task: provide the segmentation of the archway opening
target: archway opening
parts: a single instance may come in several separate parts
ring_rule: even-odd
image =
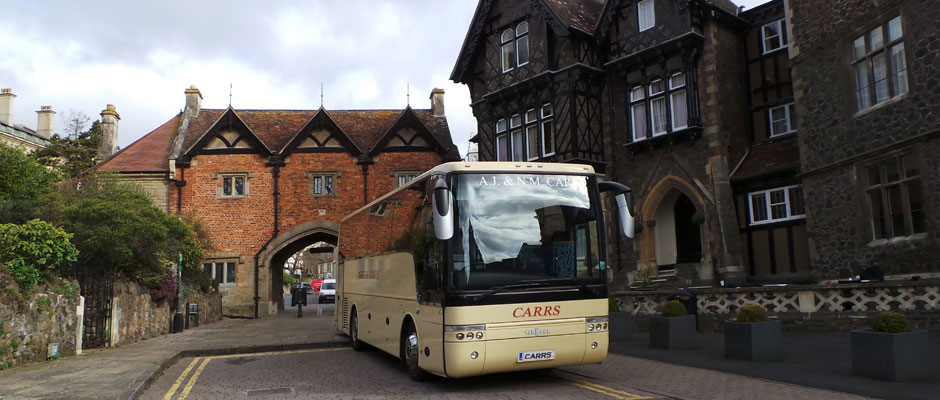
[[[690,263],[697,263],[701,261],[702,250],[700,226],[692,219],[697,210],[692,200],[682,192],[678,190],[671,190],[663,198],[655,214],[655,235],[654,233],[656,263],[660,274],[667,275],[674,273],[677,264]]]
[[[278,310],[285,310],[284,291],[284,274],[290,274],[300,281],[308,283],[315,278],[334,277],[333,262],[333,249],[338,241],[336,235],[328,232],[315,232],[296,239],[276,252],[271,258],[270,267],[271,285],[270,290],[271,296],[270,300],[276,304]]]

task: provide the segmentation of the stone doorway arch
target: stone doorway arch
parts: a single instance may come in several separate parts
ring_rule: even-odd
[[[705,199],[693,184],[675,175],[667,175],[653,187],[643,201],[640,214],[643,219],[644,229],[639,238],[640,267],[645,268],[653,275],[658,275],[661,267],[672,272],[675,265],[683,263],[701,263],[704,254],[708,254],[708,242],[701,239],[706,236],[702,229],[703,225],[691,224],[691,216],[698,212],[704,215]],[[679,241],[684,241],[680,246]]]

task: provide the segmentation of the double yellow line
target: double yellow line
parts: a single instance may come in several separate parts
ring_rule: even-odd
[[[184,400],[195,385],[200,375],[208,363],[213,359],[237,358],[302,353],[347,350],[349,348],[328,348],[326,349],[311,349],[287,351],[278,351],[227,355],[207,357],[197,357],[187,366],[163,398],[165,400],[171,400],[185,380],[185,385],[176,400]],[[195,372],[189,377],[192,368],[196,368]],[[188,382],[186,379],[189,375]]]
[[[186,398],[198,379],[199,376],[211,359],[210,357],[202,358],[197,357],[192,361],[178,378],[163,398],[165,400],[171,400],[178,389],[186,379],[190,372],[199,361],[203,360],[199,366],[189,379],[182,391],[177,399],[182,400]]]
[[[615,389],[602,385],[585,381],[569,381],[574,385],[582,388],[588,390],[603,394],[611,397],[623,400],[653,399],[651,397],[638,395]]]

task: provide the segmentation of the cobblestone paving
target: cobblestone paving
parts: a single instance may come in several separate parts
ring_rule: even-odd
[[[141,398],[146,399],[235,399],[254,398],[277,399],[396,399],[400,398],[449,399],[547,399],[558,398],[635,400],[644,399],[856,399],[860,397],[743,377],[731,374],[678,366],[612,354],[603,365],[493,375],[455,380],[433,378],[425,382],[413,382],[398,366],[398,360],[379,351],[355,352],[348,349],[323,349],[210,357],[185,358],[166,370]]]

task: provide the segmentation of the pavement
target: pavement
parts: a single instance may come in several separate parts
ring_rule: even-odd
[[[848,360],[848,333],[783,333],[784,359],[771,363],[756,363],[724,359],[721,334],[698,334],[698,349],[671,351],[650,348],[646,333],[634,333],[625,341],[613,344],[605,364],[560,369],[565,372],[647,390],[653,389],[667,397],[704,399],[767,398],[760,393],[792,394],[783,398],[852,398],[847,393],[890,399],[940,399],[940,332],[931,332],[932,375],[924,380],[902,383],[884,382],[850,376]],[[80,355],[0,372],[0,399],[134,399],[140,397],[157,377],[183,357],[213,356],[307,349],[344,347],[349,345],[348,338],[335,331],[331,305],[324,307],[323,315],[316,316],[317,306],[312,304],[304,308],[304,318],[296,318],[295,308],[259,319],[226,319],[184,331],[119,347],[88,351]]]
[[[750,377],[878,398],[903,400],[940,399],[940,330],[931,330],[929,334],[929,347],[923,350],[928,353],[928,375],[919,379],[902,382],[883,381],[854,376],[851,372],[850,332],[783,332],[781,339],[781,359],[771,362],[754,362],[728,359],[724,357],[724,338],[723,333],[697,334],[695,348],[686,350],[669,350],[650,347],[648,332],[632,332],[627,339],[611,344],[610,353],[658,361],[670,364],[725,372]]]

